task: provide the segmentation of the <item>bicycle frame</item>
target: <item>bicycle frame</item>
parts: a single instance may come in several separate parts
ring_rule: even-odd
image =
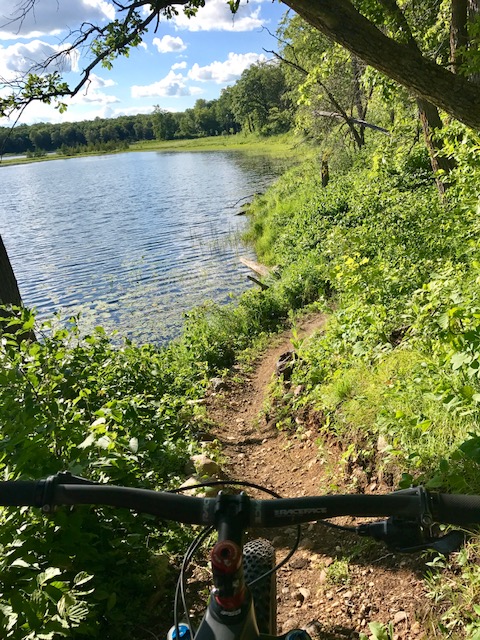
[[[210,553],[214,588],[211,593],[205,615],[195,635],[195,640],[276,640],[293,638],[292,631],[280,636],[276,636],[260,633],[257,624],[253,599],[244,579],[242,558],[243,552],[244,529],[249,517],[249,498],[242,493],[234,504],[227,496],[219,495],[217,507],[217,522],[218,540]],[[309,640],[309,634],[300,630],[296,630],[295,640]]]

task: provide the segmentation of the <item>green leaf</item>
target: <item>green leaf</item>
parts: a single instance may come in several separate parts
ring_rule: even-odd
[[[93,428],[106,423],[106,420],[104,416],[97,418],[90,426]]]
[[[87,436],[83,442],[78,445],[79,450],[80,449],[85,449],[91,446],[95,443],[96,437],[93,433],[92,433]]]
[[[94,576],[84,571],[82,571],[77,574],[74,579],[74,586],[77,587],[81,585],[85,584],[93,579]]]
[[[111,439],[107,436],[103,436],[97,440],[96,445],[100,448],[105,450],[108,449],[111,443]]]
[[[113,608],[116,604],[117,600],[117,596],[115,592],[112,592],[109,597],[107,603],[107,611],[109,611],[113,609]]]
[[[472,360],[472,356],[470,354],[463,352],[455,352],[451,358],[451,362],[453,370],[457,370],[465,364],[470,362]]]
[[[44,571],[37,575],[37,582],[38,586],[41,586],[47,582],[51,580],[62,573],[60,569],[55,567],[49,567]]]
[[[12,567],[29,568],[32,566],[32,565],[21,558],[18,558],[14,560],[10,566]]]

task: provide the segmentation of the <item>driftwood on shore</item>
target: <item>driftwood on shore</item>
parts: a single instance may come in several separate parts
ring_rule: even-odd
[[[271,277],[276,275],[275,270],[245,257],[240,257],[240,262],[246,266],[259,276],[263,278]],[[264,282],[258,278],[251,275],[247,275],[248,279],[258,285],[264,290],[269,288],[269,285]]]
[[[264,277],[271,275],[271,269],[266,266],[244,257],[240,257],[240,262],[259,275],[259,276]]]

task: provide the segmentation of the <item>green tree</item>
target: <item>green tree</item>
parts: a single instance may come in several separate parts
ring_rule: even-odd
[[[48,151],[52,149],[51,130],[51,126],[43,125],[37,125],[30,128],[29,137],[35,149],[35,150],[39,150]]]
[[[227,87],[222,90],[220,96],[215,102],[216,117],[219,124],[220,130],[224,133],[231,134],[238,133],[240,130],[240,125],[236,120],[233,111],[233,92],[232,87]]]
[[[215,101],[207,101],[203,99],[198,99],[193,108],[197,134],[201,136],[210,136],[218,134],[219,124],[216,117]]]
[[[155,106],[153,116],[152,115],[153,131],[156,139],[163,140],[169,140],[173,139],[178,127],[175,118],[173,114],[160,108],[159,106]]]
[[[290,110],[291,106],[286,95],[286,86],[284,72],[282,66],[276,62],[254,64],[245,70],[231,91],[233,114],[242,127],[250,132],[255,132],[263,134],[277,133],[287,130],[290,124]],[[284,118],[279,117],[279,110],[286,112]]]
[[[325,139],[332,127],[332,121],[336,124],[339,120],[346,124],[354,142],[360,149],[365,143],[364,135],[369,95],[365,92],[362,78],[366,66],[357,58],[327,38],[297,15],[286,14],[279,30],[280,54],[274,53],[284,64],[284,72],[292,98],[299,106],[296,115],[297,127],[316,139]]]

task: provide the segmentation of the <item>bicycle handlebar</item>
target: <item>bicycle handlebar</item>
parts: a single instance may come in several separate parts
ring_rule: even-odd
[[[248,507],[243,515],[246,527],[279,527],[341,516],[370,517],[396,516],[402,518],[417,518],[429,525],[432,521],[461,525],[480,523],[480,496],[439,494],[428,492],[422,486],[385,495],[335,495],[267,500],[248,499]],[[216,525],[219,498],[202,498],[149,490],[94,483],[82,478],[77,478],[67,473],[60,473],[45,480],[0,482],[0,506],[26,506],[39,507],[48,513],[54,506],[83,504],[122,507],[158,516],[162,518],[187,524]],[[231,501],[232,509],[239,508],[238,496],[225,496],[222,498]]]

